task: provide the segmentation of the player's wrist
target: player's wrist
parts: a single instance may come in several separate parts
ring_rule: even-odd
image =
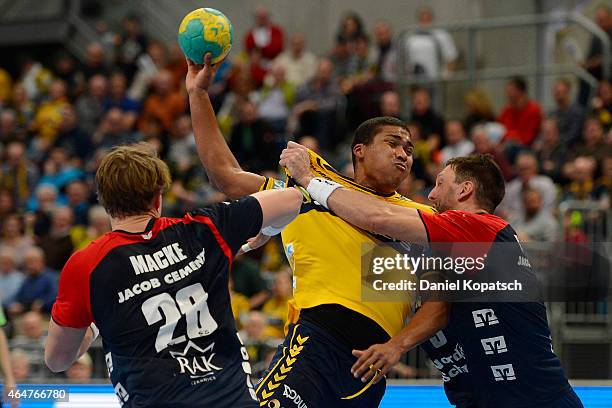
[[[313,177],[309,182],[307,186],[307,190],[309,194],[312,199],[325,207],[329,209],[328,200],[332,193],[337,189],[342,187],[342,185],[333,181],[317,177]]]

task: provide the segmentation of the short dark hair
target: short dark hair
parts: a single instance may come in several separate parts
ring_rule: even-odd
[[[523,92],[527,92],[528,88],[527,82],[524,76],[510,76],[512,77],[508,78],[508,83],[512,84],[514,86],[518,89]]]
[[[487,211],[492,213],[504,198],[505,192],[505,182],[501,170],[490,155],[486,154],[478,154],[464,157],[458,157],[448,160],[446,165],[451,167],[455,173],[455,183],[461,183],[467,181],[473,182],[476,186],[476,198],[479,204]]]
[[[408,128],[405,122],[395,117],[383,116],[385,117],[377,117],[369,119],[360,124],[355,133],[351,146],[351,150],[353,166],[355,169],[356,165],[356,159],[354,154],[352,151],[357,144],[369,145],[376,135],[381,127],[386,126],[397,126],[402,128],[409,132]]]

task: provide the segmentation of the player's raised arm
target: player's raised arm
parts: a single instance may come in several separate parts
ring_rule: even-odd
[[[188,93],[194,134],[199,157],[212,183],[222,192],[232,198],[238,197],[257,192],[265,180],[263,176],[242,170],[223,137],[218,125],[216,117],[208,95],[208,88],[218,68],[218,64],[212,65],[210,53],[205,58],[205,65],[199,65],[187,59],[188,71],[186,78],[186,86]]]
[[[301,185],[307,189],[312,199],[332,210],[335,214],[358,227],[371,232],[391,237],[402,241],[411,242],[427,243],[427,234],[423,223],[417,210],[412,208],[401,207],[375,198],[363,193],[343,188],[340,184],[327,180],[314,177],[309,168],[309,158],[305,147],[293,142],[289,142],[288,147],[282,151],[280,165],[287,167],[293,178]]]

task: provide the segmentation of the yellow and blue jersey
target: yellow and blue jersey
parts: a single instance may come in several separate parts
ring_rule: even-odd
[[[412,300],[407,296],[405,302],[362,302],[361,297],[361,276],[362,248],[364,244],[377,244],[387,239],[372,234],[353,226],[306,196],[299,215],[282,232],[283,246],[293,272],[293,293],[294,297],[289,306],[289,323],[296,323],[300,310],[328,304],[338,304],[373,320],[391,336],[397,334],[403,327],[407,316],[411,309]],[[315,175],[337,182],[350,189],[357,190],[393,204],[420,210],[427,213],[435,213],[434,208],[410,200],[397,193],[383,195],[356,183],[351,179],[341,175],[321,157],[309,150],[311,170]],[[286,187],[288,183],[267,177],[260,190],[265,190]]]

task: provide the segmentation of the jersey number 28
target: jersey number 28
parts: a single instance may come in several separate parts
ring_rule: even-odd
[[[149,325],[156,324],[165,317],[165,322],[159,329],[155,344],[157,353],[163,350],[169,345],[181,343],[188,339],[193,339],[209,335],[217,329],[218,325],[211,315],[207,303],[208,296],[200,282],[181,289],[176,293],[175,300],[169,293],[162,293],[146,300],[142,305],[141,309]],[[176,338],[173,338],[175,326],[183,314],[186,318],[187,333]]]

